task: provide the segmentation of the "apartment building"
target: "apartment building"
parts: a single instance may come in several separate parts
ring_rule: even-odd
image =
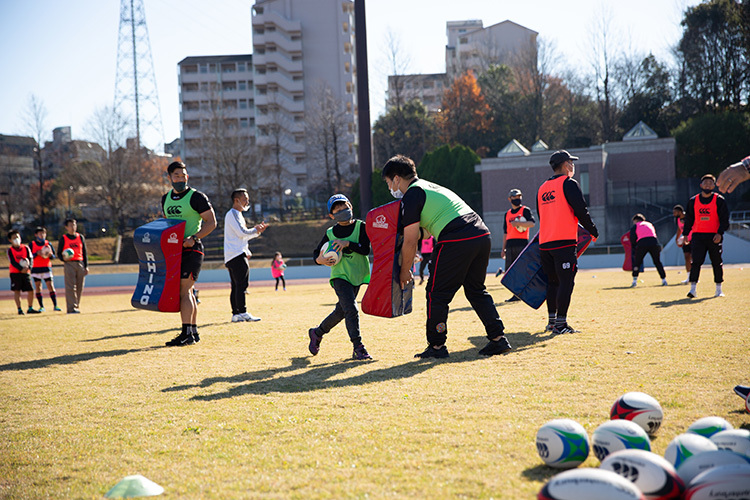
[[[268,161],[281,164],[285,187],[305,195],[315,185],[331,174],[325,168],[335,162],[343,178],[353,179],[357,171],[356,72],[354,2],[349,0],[256,0],[252,10],[252,30],[254,66],[256,135],[258,144],[271,146],[273,153]],[[336,114],[336,145],[327,144],[318,136],[326,136],[325,132],[314,128],[324,126],[319,118],[326,114]]]
[[[203,56],[187,57],[178,63],[180,92],[180,103],[181,141],[180,155],[182,159],[190,168],[189,172],[195,184],[210,193],[214,174],[212,159],[216,154],[208,139],[215,134],[218,126],[222,134],[246,139],[251,144],[255,139],[255,121],[253,71],[253,57],[249,54],[235,55]]]

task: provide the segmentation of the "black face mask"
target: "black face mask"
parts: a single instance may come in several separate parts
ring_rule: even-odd
[[[512,199],[511,201],[512,205],[517,207],[522,205],[522,199],[518,198],[520,199]]]
[[[702,188],[703,193],[708,194],[714,193],[712,192],[715,190],[711,189],[708,189]]]

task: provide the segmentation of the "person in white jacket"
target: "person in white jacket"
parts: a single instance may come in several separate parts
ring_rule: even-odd
[[[249,272],[248,259],[252,256],[247,244],[248,240],[258,237],[267,228],[267,224],[261,223],[251,228],[247,228],[242,212],[249,209],[249,196],[246,189],[236,189],[231,195],[233,206],[225,215],[224,234],[224,261],[230,275],[231,285],[230,301],[232,309],[232,322],[255,321],[260,321],[260,318],[249,314],[246,309],[245,292],[248,286]]]

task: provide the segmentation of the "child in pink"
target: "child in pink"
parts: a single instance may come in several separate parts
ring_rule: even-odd
[[[284,261],[280,252],[276,252],[273,260],[271,264],[271,269],[272,275],[276,281],[276,285],[275,290],[278,291],[279,280],[281,280],[283,287],[284,292],[286,289],[284,273],[284,269],[287,267]]]

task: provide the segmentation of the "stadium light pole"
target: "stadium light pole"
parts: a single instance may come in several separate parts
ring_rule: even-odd
[[[366,214],[372,207],[372,155],[370,117],[367,51],[365,12],[365,0],[355,0],[355,43],[356,47],[358,130],[359,146],[358,150],[360,178],[360,211],[362,219],[366,219]]]

